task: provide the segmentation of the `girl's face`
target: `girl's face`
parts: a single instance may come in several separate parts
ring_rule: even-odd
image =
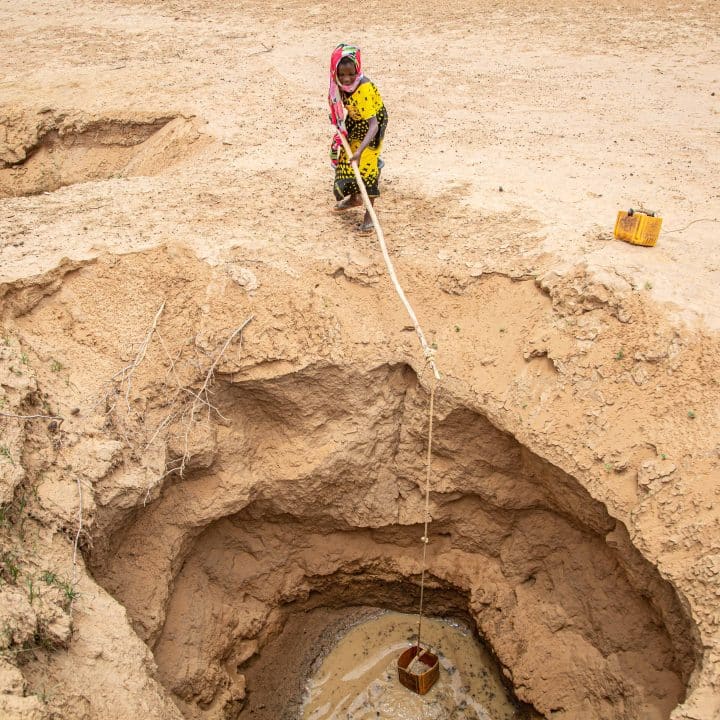
[[[355,81],[357,74],[354,63],[351,61],[347,62],[342,62],[338,65],[337,74],[337,78],[340,85],[345,86],[351,86]]]

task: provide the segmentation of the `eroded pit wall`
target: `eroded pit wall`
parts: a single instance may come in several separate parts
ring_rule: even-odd
[[[17,401],[26,413],[42,401],[65,418],[60,428],[28,432],[23,463],[36,491],[30,497],[33,520],[62,540],[73,537],[77,516],[76,483],[85,489],[82,548],[94,579],[83,576],[86,600],[74,617],[75,635],[67,651],[38,659],[22,670],[30,684],[53,679],[65,700],[82,695],[87,682],[98,687],[77,717],[120,717],[110,668],[120,668],[130,633],[121,614],[153,651],[159,678],[187,717],[212,718],[242,713],[246,675],[291,610],[371,604],[412,610],[397,588],[418,588],[429,372],[418,363],[416,341],[387,289],[364,283],[350,267],[307,267],[307,277],[237,259],[212,269],[184,249],[175,247],[65,266],[43,277],[3,287],[3,326],[24,353],[38,390]],[[701,703],[714,683],[712,588],[703,577],[702,529],[713,523],[706,481],[714,473],[712,395],[705,364],[718,354],[714,339],[667,326],[633,294],[592,280],[580,269],[536,283],[497,276],[461,278],[463,291],[445,296],[438,311],[436,277],[408,269],[446,373],[438,392],[434,449],[430,573],[437,611],[465,612],[498,658],[517,696],[552,718],[668,718],[684,700]],[[150,718],[173,716],[140,682],[137,702],[148,703]],[[91,655],[90,634],[112,636],[116,652]],[[706,421],[693,426],[676,402],[681,393]],[[101,621],[111,602],[105,589],[120,603],[111,629]],[[249,273],[257,280],[252,295],[236,281]],[[133,678],[153,670],[146,660]]]
[[[389,588],[383,606],[397,607],[392,588],[405,579],[418,580],[423,446],[428,396],[407,366],[383,366],[371,370],[323,366],[267,380],[223,386],[218,408],[231,422],[218,430],[215,463],[173,486],[130,527],[121,531],[110,559],[95,575],[125,606],[153,647],[163,683],[177,695],[188,717],[220,717],[224,703],[240,707],[244,691],[243,666],[279,628],[283,609],[321,591],[330,606],[371,604],[378,583]],[[437,418],[430,576],[435,587],[455,590],[467,599],[465,609],[500,659],[518,696],[548,715],[631,718],[666,717],[682,697],[694,662],[688,623],[672,589],[628,542],[626,530],[572,478],[545,462],[450,395],[441,392]],[[363,594],[364,584],[374,589],[373,596]]]
[[[121,113],[114,117],[92,116],[76,111],[45,107],[38,109],[13,107],[0,109],[0,198],[41,194],[79,183],[142,175],[154,175],[206,146],[210,140],[200,134],[193,119],[160,113]]]

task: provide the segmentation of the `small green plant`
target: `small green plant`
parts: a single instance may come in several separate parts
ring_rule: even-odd
[[[57,574],[49,570],[45,570],[40,574],[40,579],[47,584],[57,587],[63,593],[64,603],[66,608],[76,599],[78,598],[80,593],[73,586],[69,581],[61,579]]]
[[[607,462],[605,463],[604,464],[604,468],[607,473],[611,472],[614,468],[612,463]]]
[[[8,552],[5,552],[2,559],[3,565],[3,574],[7,577],[9,582],[15,584],[20,573],[20,569],[15,556]]]
[[[457,325],[455,325],[454,328],[455,332],[458,333],[460,332],[460,327]]]
[[[30,604],[32,605],[34,600],[37,596],[36,589],[32,577],[28,577],[26,580],[26,584],[28,591],[28,595]]]
[[[24,541],[25,537],[24,532],[24,527],[26,519],[26,515],[24,513],[28,500],[24,490],[22,495],[14,501],[12,506],[14,518],[13,519],[16,529],[19,538]]]
[[[625,350],[621,349],[617,351],[614,357],[615,357],[615,360],[622,360],[624,357],[624,351]]]
[[[16,465],[13,459],[9,449],[7,446],[3,445],[4,446],[0,446],[0,456],[5,457],[12,465]]]
[[[652,282],[648,281],[646,281],[644,285],[645,290],[650,290],[654,287],[653,286]]]
[[[13,629],[8,623],[4,623],[2,633],[5,637],[6,641],[5,647],[10,647],[13,643]]]
[[[660,456],[661,460],[663,460],[663,461],[667,459],[667,455],[665,453],[661,453]]]
[[[50,696],[44,687],[35,693],[36,697],[40,700],[40,702],[46,705],[50,702]]]
[[[690,409],[692,410],[688,410],[687,415],[688,418],[690,419],[694,419],[696,418],[696,414],[694,410]]]
[[[26,352],[22,351],[20,355],[20,360],[22,364],[27,365],[29,364],[29,357]]]
[[[56,372],[56,373],[61,371],[66,368],[64,366],[60,361],[53,359],[51,363],[51,367],[50,368],[52,372]]]
[[[66,581],[58,583],[58,585],[64,594],[65,604],[66,608],[70,606],[74,600],[78,598],[80,594],[69,582]]]
[[[58,582],[58,578],[56,574],[48,570],[42,572],[40,577],[42,581],[49,585],[53,585]]]

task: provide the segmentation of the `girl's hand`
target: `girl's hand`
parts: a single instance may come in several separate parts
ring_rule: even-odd
[[[359,165],[360,159],[362,154],[362,150],[358,149],[351,157],[350,159],[351,163],[353,162]]]

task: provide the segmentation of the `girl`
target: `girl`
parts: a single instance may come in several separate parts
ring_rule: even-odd
[[[357,163],[371,203],[379,196],[379,175],[383,164],[379,157],[388,120],[388,115],[376,86],[362,73],[360,48],[342,43],[336,47],[331,57],[329,98],[331,122],[347,137],[353,154],[349,159],[342,150],[339,137],[334,137],[331,158],[335,168],[334,195],[337,200],[336,209],[341,210],[362,205],[360,193],[350,162]],[[372,230],[373,225],[368,211],[359,227],[361,231]]]

